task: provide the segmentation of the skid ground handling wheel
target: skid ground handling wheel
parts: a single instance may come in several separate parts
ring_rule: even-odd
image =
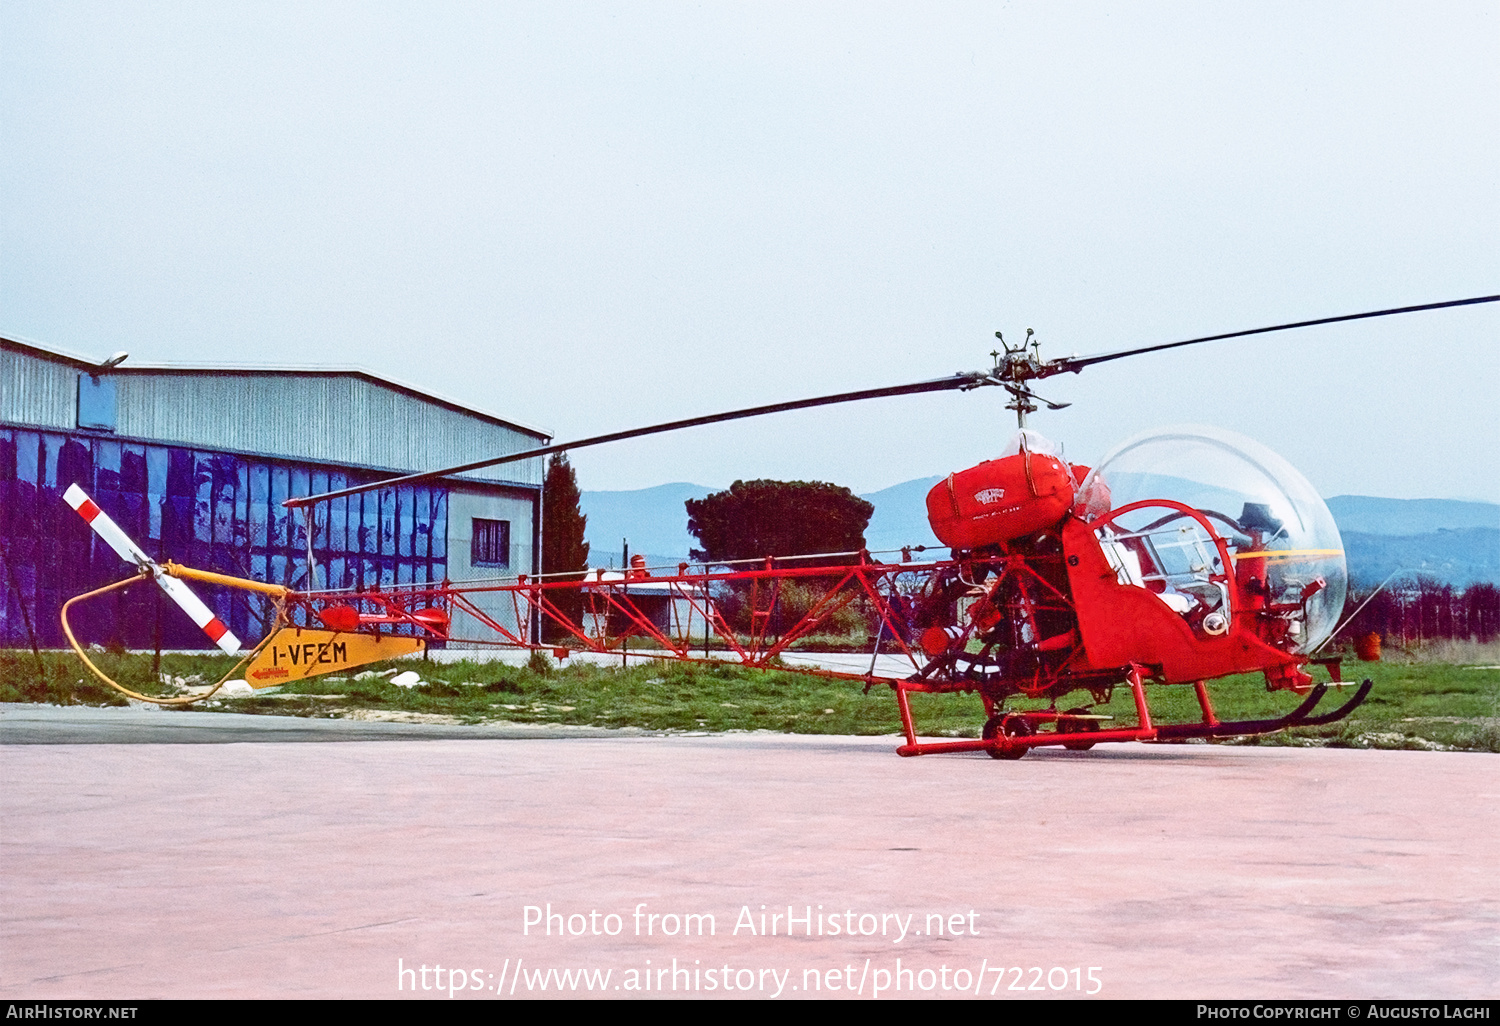
[[[1035,733],[1034,729],[1025,717],[1013,714],[991,717],[985,724],[982,734],[984,740],[989,741],[998,738],[1018,738],[1031,736]],[[1016,760],[1022,758],[1030,748],[1019,744],[1003,744],[985,749],[992,758],[999,760]]]
[[[1003,738],[1023,738],[1035,736],[1037,732],[1030,720],[1024,715],[1012,713],[991,717],[986,723],[982,732],[982,738],[987,741]],[[1058,720],[1056,733],[1065,734],[1099,731],[1099,725],[1094,719],[1076,717],[1084,710],[1070,710],[1075,716],[1061,715]],[[1021,758],[1029,751],[1031,746],[1020,744],[1004,744],[986,749],[991,758],[1002,760],[1016,760]],[[1094,747],[1095,741],[1065,741],[1062,747],[1074,751],[1087,751]]]

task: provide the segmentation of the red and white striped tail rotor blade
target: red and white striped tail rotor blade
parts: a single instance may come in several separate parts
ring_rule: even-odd
[[[96,533],[127,562],[151,570],[156,581],[163,591],[177,603],[218,647],[227,653],[234,654],[240,651],[240,642],[227,627],[182,581],[170,576],[120,529],[118,525],[91,500],[77,484],[71,484],[64,494],[65,501],[78,512]]]
[[[127,562],[140,567],[156,567],[155,562],[129,538],[117,524],[93,502],[76,483],[69,486],[64,495],[65,500],[92,528],[108,544]]]
[[[229,654],[237,654],[242,646],[238,639],[216,615],[193,593],[184,582],[168,575],[159,569],[155,575],[158,585],[176,602],[219,648]]]

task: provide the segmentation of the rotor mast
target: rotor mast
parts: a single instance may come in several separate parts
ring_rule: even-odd
[[[1046,375],[1048,365],[1041,362],[1039,350],[1040,343],[1034,339],[1035,331],[1027,327],[1025,341],[1014,347],[1005,342],[1002,332],[996,330],[995,335],[1001,344],[1001,350],[991,350],[994,365],[987,383],[998,384],[1005,388],[1012,397],[1006,408],[1016,411],[1018,428],[1025,429],[1027,425],[1027,416],[1038,411],[1038,401],[1051,410],[1060,410],[1072,404],[1053,403],[1037,395],[1027,387],[1026,382]]]

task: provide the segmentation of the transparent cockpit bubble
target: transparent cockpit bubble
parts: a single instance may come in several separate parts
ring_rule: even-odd
[[[1329,509],[1307,480],[1284,459],[1252,439],[1211,426],[1181,426],[1153,431],[1130,438],[1110,451],[1084,480],[1075,509],[1093,522],[1134,503],[1168,499],[1202,511],[1216,533],[1227,541],[1238,581],[1243,583],[1254,577],[1273,605],[1297,609],[1284,613],[1289,626],[1286,650],[1306,655],[1321,645],[1336,627],[1347,594],[1347,572],[1341,537]],[[1114,518],[1111,530],[1128,532],[1159,531],[1187,526],[1167,508],[1154,505]],[[1200,527],[1191,527],[1188,534],[1203,534]]]

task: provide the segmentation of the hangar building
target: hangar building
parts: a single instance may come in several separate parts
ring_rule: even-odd
[[[0,338],[0,615],[0,647],[64,646],[58,613],[66,599],[129,575],[129,569],[62,500],[67,486],[76,481],[152,558],[307,589],[307,518],[280,505],[284,499],[545,446],[549,435],[354,369],[267,369],[112,366],[37,344]],[[543,461],[536,458],[424,484],[380,490],[320,504],[313,529],[316,588],[350,588],[534,574],[539,571]],[[140,648],[209,648],[208,639],[153,588],[137,588],[80,608],[74,620],[80,641]],[[194,589],[246,644],[262,635],[269,610],[257,596],[221,588]],[[492,637],[461,613],[454,615],[453,636]],[[510,603],[486,609],[482,593],[473,598],[498,622],[515,624]]]

